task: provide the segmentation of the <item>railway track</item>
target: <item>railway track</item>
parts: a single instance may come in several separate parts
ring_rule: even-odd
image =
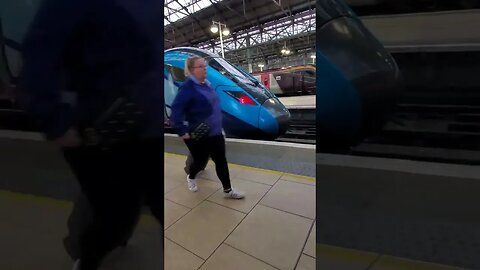
[[[316,123],[311,120],[297,120],[299,121],[294,121],[290,124],[289,128],[285,134],[276,139],[276,141],[290,142],[308,144],[316,144]]]
[[[352,148],[353,153],[359,155],[406,158],[407,159],[469,164],[480,164],[480,78],[477,73],[480,56],[480,50],[475,51],[398,53],[392,53],[403,76],[405,88],[402,92],[394,115],[379,134],[366,139],[362,144]]]
[[[402,104],[392,120],[384,128],[381,133],[376,136],[368,138],[361,144],[352,148],[352,154],[356,155],[401,158],[426,161],[456,163],[476,165],[480,165],[480,106],[445,104]]]
[[[280,142],[286,142],[306,144],[315,144],[316,142],[314,127],[313,126],[313,131],[311,126],[309,127],[299,125],[301,126],[296,126],[292,129],[290,129],[283,135],[274,140]],[[174,131],[170,128],[166,127],[165,129],[165,133],[170,134],[174,134]]]

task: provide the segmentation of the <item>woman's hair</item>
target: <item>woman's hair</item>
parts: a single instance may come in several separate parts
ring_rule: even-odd
[[[191,74],[192,71],[196,61],[203,58],[198,56],[194,56],[194,57],[187,58],[186,62],[185,63],[185,67],[184,72],[187,77]]]

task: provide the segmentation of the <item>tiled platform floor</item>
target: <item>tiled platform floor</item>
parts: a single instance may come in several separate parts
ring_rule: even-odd
[[[221,187],[211,164],[199,178],[200,190],[196,193],[189,192],[186,187],[183,166],[186,157],[165,153],[165,270],[262,269],[335,270],[452,270],[457,268],[414,261],[374,253],[315,244],[315,179],[233,165],[231,171],[233,185],[245,191],[247,197],[243,200],[227,200],[221,197]],[[66,220],[73,204],[69,202],[0,190],[0,270],[52,269],[50,270],[71,269],[72,263],[65,252],[61,242],[66,232]],[[163,237],[158,228],[158,224],[150,217],[145,215],[128,247],[114,252],[108,257],[102,270],[127,269],[150,270],[162,268],[162,257],[158,239]]]
[[[165,270],[192,270],[255,269],[310,270],[315,269],[315,179],[306,177],[288,175],[281,173],[231,165],[230,170],[233,186],[245,191],[247,198],[240,200],[223,199],[221,184],[216,176],[213,163],[209,164],[205,172],[198,176],[199,191],[195,193],[188,191],[186,184],[186,175],[183,169],[186,157],[165,153]]]
[[[221,184],[216,176],[213,163],[209,163],[207,170],[198,176],[199,191],[195,193],[189,192],[186,186],[186,175],[183,170],[186,157],[180,155],[165,153],[165,270],[221,270],[225,269],[244,270],[282,269],[302,270],[460,270],[460,268],[422,262],[375,253],[349,249],[315,243],[315,179],[231,164],[230,169],[233,186],[240,188],[246,192],[246,198],[242,200],[230,200],[222,198]]]

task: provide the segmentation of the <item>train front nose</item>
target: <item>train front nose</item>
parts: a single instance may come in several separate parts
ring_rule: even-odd
[[[287,131],[290,119],[290,113],[285,107],[278,99],[274,98],[268,98],[262,105],[259,114],[259,129],[269,137],[275,138],[283,134]]]
[[[401,86],[400,74],[397,65],[389,53],[385,50],[383,46],[366,28],[359,20],[351,16],[341,16],[331,20],[326,20],[324,24],[317,24],[317,49],[334,66],[349,85],[352,92],[351,97],[356,97],[354,102],[357,107],[356,115],[342,116],[353,120],[351,129],[337,130],[329,134],[337,139],[342,138],[345,143],[353,143],[365,136],[379,130],[385,123],[393,111],[398,93]],[[317,80],[317,93],[322,91],[321,81]],[[317,105],[327,101],[319,100],[321,93],[317,97]],[[337,110],[335,113],[339,114],[353,112]],[[323,71],[317,69],[317,73]],[[317,106],[317,110],[323,110]],[[316,131],[322,131],[322,127]]]

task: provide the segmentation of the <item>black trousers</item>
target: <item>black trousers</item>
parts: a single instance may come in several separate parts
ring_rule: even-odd
[[[87,225],[81,235],[79,256],[82,262],[82,269],[94,270],[98,269],[104,257],[112,250],[124,241],[126,236],[130,234],[137,223],[143,203],[147,204],[159,223],[163,225],[163,138],[156,140],[144,141],[115,147],[108,150],[103,150],[97,147],[63,148],[64,155],[79,183],[82,191],[92,208],[92,222]]]
[[[74,261],[80,258],[81,245],[81,241],[83,234],[88,227],[92,225],[94,219],[93,214],[93,209],[90,203],[84,194],[80,193],[77,199],[74,203],[72,211],[68,219],[67,223],[68,231],[68,235],[64,239],[64,246],[67,252]],[[126,246],[128,243],[134,232],[135,227],[131,227],[129,233],[117,242],[119,246]],[[137,224],[138,222],[140,217],[138,217]]]
[[[189,153],[186,160],[184,170],[186,174],[189,174],[190,172],[190,168],[193,163],[193,157],[191,153]],[[204,164],[201,165],[203,171],[205,169],[208,163],[208,159],[207,159]]]
[[[208,161],[209,157],[214,161],[217,175],[221,182],[224,190],[229,190],[231,187],[231,183],[230,179],[228,166],[226,158],[226,154],[225,139],[222,135],[208,137],[198,140],[189,139],[184,141],[188,148],[193,158],[193,162],[192,162],[189,170],[191,179],[195,178],[196,174],[204,168]]]

